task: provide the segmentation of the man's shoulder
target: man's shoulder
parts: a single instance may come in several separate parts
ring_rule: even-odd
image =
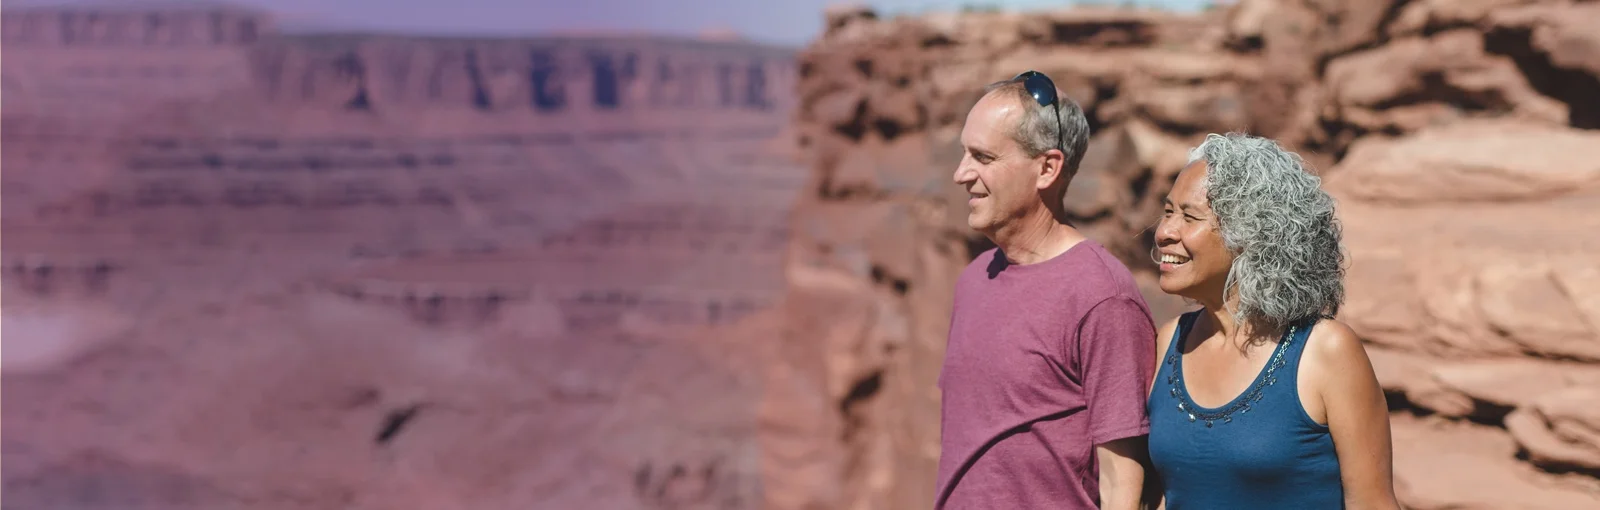
[[[1083,250],[1072,262],[1064,267],[1062,276],[1069,278],[1080,284],[1073,286],[1088,292],[1107,296],[1130,293],[1138,295],[1137,285],[1130,269],[1118,258],[1101,244],[1091,239],[1086,239],[1074,248]]]
[[[1080,264],[1092,267],[1103,271],[1112,276],[1123,275],[1131,276],[1131,270],[1114,254],[1102,244],[1092,239],[1086,239],[1075,246],[1084,250],[1086,256],[1079,258]]]
[[[1061,288],[1068,302],[1073,303],[1070,309],[1076,310],[1075,320],[1082,320],[1092,313],[1100,316],[1135,311],[1149,317],[1149,308],[1129,268],[1107,249],[1093,240],[1084,240],[1083,250],[1071,266],[1063,271]]]

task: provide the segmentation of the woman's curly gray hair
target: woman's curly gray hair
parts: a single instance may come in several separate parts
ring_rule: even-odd
[[[1235,133],[1225,135],[1211,134],[1189,153],[1189,163],[1204,159],[1208,169],[1205,183],[1206,197],[1217,220],[1224,246],[1236,255],[1227,278],[1227,292],[1238,294],[1238,307],[1232,312],[1237,324],[1249,323],[1278,330],[1303,321],[1335,316],[1343,301],[1344,254],[1341,244],[1342,233],[1332,197],[1320,188],[1320,179],[1306,170],[1302,159],[1270,139]]]

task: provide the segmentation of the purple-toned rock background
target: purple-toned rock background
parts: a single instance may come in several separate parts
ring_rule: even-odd
[[[787,212],[804,170],[777,150],[793,107],[794,50],[743,43],[648,37],[483,39],[350,34],[279,36],[269,14],[202,4],[146,10],[136,5],[94,12],[7,9],[4,14],[4,506],[91,509],[356,508],[751,508],[762,496],[754,418],[758,395],[749,362],[697,332],[770,308],[781,293]]]
[[[983,244],[964,228],[961,191],[949,183],[960,120],[983,84],[1031,67],[1050,73],[1089,113],[1097,135],[1066,204],[1077,223],[1136,270],[1161,321],[1190,306],[1154,290],[1145,232],[1188,147],[1206,133],[1240,128],[1279,138],[1313,162],[1339,200],[1351,262],[1345,319],[1365,340],[1394,409],[1397,488],[1412,509],[1600,508],[1600,256],[1600,162],[1598,3],[1557,0],[1246,0],[1195,16],[1104,8],[1012,14],[974,10],[885,19],[858,7],[829,10],[826,32],[804,50],[729,40],[638,37],[450,38],[376,34],[280,35],[270,14],[199,2],[4,11],[0,136],[3,311],[4,504],[20,508],[881,509],[929,508],[937,450],[937,377],[954,275]]]

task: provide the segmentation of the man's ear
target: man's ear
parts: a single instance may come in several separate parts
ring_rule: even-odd
[[[1056,185],[1061,178],[1065,177],[1063,173],[1065,160],[1063,152],[1058,149],[1050,149],[1043,154],[1043,158],[1038,169],[1038,173],[1036,183],[1036,187],[1041,190],[1049,188]]]

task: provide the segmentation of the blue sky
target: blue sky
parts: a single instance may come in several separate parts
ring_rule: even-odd
[[[564,31],[629,31],[674,34],[694,34],[709,28],[727,28],[755,40],[802,46],[821,30],[823,8],[837,0],[400,0],[226,0],[235,3],[256,6],[282,14],[296,26],[373,29],[433,33],[503,35],[539,34]],[[964,5],[996,6],[1006,9],[1041,9],[1073,5],[1072,0],[869,0],[858,2],[873,6],[883,14],[958,9]],[[1136,5],[1193,11],[1210,0],[1131,0]],[[10,0],[6,6],[84,3],[80,0]],[[104,3],[137,3],[142,0],[92,0]],[[1122,3],[1126,0],[1089,0],[1085,3]]]

